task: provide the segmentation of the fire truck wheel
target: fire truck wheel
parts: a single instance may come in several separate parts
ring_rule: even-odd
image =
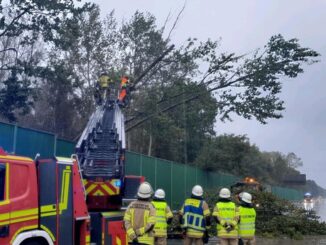
[[[28,241],[24,241],[21,245],[48,245],[48,243],[41,240],[26,240]]]

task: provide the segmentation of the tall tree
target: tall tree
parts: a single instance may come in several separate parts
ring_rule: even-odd
[[[289,153],[287,156],[279,152],[261,152],[257,146],[251,144],[249,140],[246,136],[226,135],[222,135],[214,137],[208,138],[202,148],[195,162],[196,165],[210,171],[219,171],[245,177],[250,176],[258,179],[264,183],[283,185],[284,176],[289,175],[298,175],[299,173],[292,164],[293,160],[289,155],[293,156],[294,153]]]
[[[241,55],[237,55],[233,53],[219,53],[218,47],[220,43],[210,40],[197,44],[196,39],[189,39],[187,44],[174,52],[166,58],[150,77],[144,80],[146,83],[139,84],[137,88],[150,94],[151,99],[146,102],[146,97],[142,96],[132,102],[134,111],[130,113],[131,118],[128,122],[128,130],[137,130],[130,134],[139,140],[139,134],[150,139],[142,141],[148,143],[150,149],[154,145],[151,132],[157,131],[153,123],[157,117],[182,115],[186,118],[184,111],[188,103],[197,103],[205,97],[209,102],[212,97],[217,109],[216,116],[223,121],[232,119],[233,114],[249,119],[254,118],[260,122],[265,124],[269,118],[281,118],[285,103],[280,98],[281,89],[286,77],[293,78],[303,72],[303,65],[317,62],[316,58],[319,54],[312,49],[301,47],[297,39],[286,40],[280,34],[272,37],[262,49],[257,49],[254,53]],[[138,70],[142,70],[146,61],[143,57],[151,57],[155,53],[151,49],[155,40],[158,44],[155,50],[164,50],[170,41],[164,39],[161,30],[155,26],[155,18],[137,12],[132,20],[123,27],[124,38],[120,38],[124,44],[123,48],[128,52],[123,56],[126,61],[125,67],[134,75]],[[185,157],[174,157],[171,153],[164,154],[173,159],[194,160],[199,149],[190,140],[189,131],[181,129],[184,125],[193,123],[185,119],[183,126],[175,126],[184,132],[176,131],[174,140],[180,142],[189,139],[191,150],[187,145],[181,153],[187,152]],[[178,89],[178,80],[188,85],[193,84],[190,90]],[[145,148],[136,140],[138,151],[141,146],[143,153]],[[200,136],[205,138],[207,131]],[[156,152],[151,150],[145,151],[149,153]],[[214,120],[209,120],[213,126]],[[196,129],[201,128],[198,123]],[[169,113],[172,111],[177,114]]]
[[[43,43],[47,43],[55,41],[56,36],[61,27],[63,18],[71,18],[75,13],[85,11],[91,4],[85,4],[81,7],[76,7],[73,0],[56,1],[42,1],[34,0],[28,1],[18,0],[11,0],[0,2],[0,11],[1,15],[0,26],[0,78],[1,76],[0,86],[2,95],[7,97],[6,103],[12,105],[6,108],[12,112],[0,111],[2,118],[10,120],[16,120],[15,111],[21,109],[22,112],[28,112],[32,103],[32,98],[28,92],[35,87],[34,81],[37,74],[34,71],[37,66],[41,65],[40,61],[39,48]],[[15,76],[19,79],[9,80],[13,83],[20,81],[25,81],[24,86],[11,84],[10,87],[2,81],[7,81],[12,74],[11,70],[15,70]],[[20,96],[20,102],[8,101],[10,94],[5,93],[10,91]],[[28,90],[25,86],[30,83]],[[11,91],[14,87],[17,91]],[[0,107],[2,108],[6,105],[2,104]]]

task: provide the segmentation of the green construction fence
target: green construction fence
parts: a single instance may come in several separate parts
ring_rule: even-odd
[[[145,176],[146,180],[150,182],[155,189],[162,188],[166,191],[166,198],[172,207],[173,208],[179,208],[184,199],[190,196],[191,190],[194,185],[198,184],[202,185],[205,189],[215,188],[225,186],[229,186],[240,179],[238,177],[230,175],[205,171],[198,168],[170,161],[147,156],[133,152],[127,152],[126,157],[126,174]]]
[[[147,180],[153,185],[153,188],[162,188],[166,190],[167,196],[167,200],[173,208],[179,208],[183,200],[190,195],[191,189],[193,185],[198,184],[202,185],[206,189],[210,189],[225,186],[229,186],[239,180],[240,177],[221,173],[205,171],[199,168],[158,158],[148,156],[133,152],[126,152],[126,175],[138,175],[145,176]],[[13,124],[4,123],[0,122],[0,146],[8,152],[19,155],[28,156],[34,158],[37,153],[40,153],[41,157],[64,156],[68,157],[74,152],[75,142],[65,140],[58,138],[55,134],[47,132],[26,128]],[[288,200],[300,200],[303,196],[303,192],[293,189],[274,186],[270,189],[275,195]]]
[[[33,158],[38,152],[43,158],[50,157],[57,155],[60,156],[70,156],[74,152],[75,142],[70,141],[58,138],[55,134],[48,132],[21,127],[17,125],[0,122],[0,146],[8,152],[10,153],[14,153],[18,155],[27,156]]]

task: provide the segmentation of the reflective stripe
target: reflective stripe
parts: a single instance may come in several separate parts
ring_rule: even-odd
[[[0,159],[11,160],[26,161],[32,163],[33,163],[33,160],[30,158],[17,156],[7,155],[0,155]]]
[[[202,238],[204,233],[201,231],[194,230],[190,228],[188,228],[187,231],[187,236],[198,238]]]
[[[135,209],[130,209],[130,219],[132,227],[134,227],[134,220],[135,214],[134,216]]]
[[[141,243],[147,244],[150,245],[154,245],[154,237],[144,236],[139,236],[138,238],[138,242]]]
[[[97,181],[83,180],[83,182],[85,187],[86,193],[89,196],[109,196],[116,195],[120,194],[120,189],[115,183],[120,180],[118,179],[111,179],[110,181],[96,182]]]
[[[131,228],[127,230],[127,233],[129,237],[130,237],[130,236],[135,234],[134,230]]]
[[[48,233],[52,240],[53,241],[55,241],[56,240],[54,235],[53,234],[50,230],[50,228],[49,230],[46,226],[42,225],[41,224],[41,228]]]
[[[205,209],[207,210],[204,210],[204,216],[206,216],[210,214],[210,210],[209,209]]]
[[[117,235],[116,240],[116,245],[121,245],[122,244],[121,240]]]
[[[142,235],[145,233],[145,227],[143,227],[139,229],[138,232],[141,236]]]
[[[130,221],[131,217],[131,215],[129,214],[125,214],[124,216],[124,220],[129,221]]]
[[[37,213],[38,215],[38,210],[37,208],[33,208],[33,209],[20,210],[11,212],[12,213],[5,213],[0,215],[0,225],[7,225],[10,223],[16,223],[24,221],[33,220],[38,218]]]
[[[62,211],[66,210],[68,206],[69,190],[70,181],[71,171],[71,166],[66,166],[66,168],[63,172],[62,180],[61,195],[60,199],[59,208],[60,213],[61,215]]]
[[[156,218],[154,217],[149,217],[147,221],[147,223],[153,223],[153,225],[156,221]]]
[[[91,242],[90,237],[90,236],[91,235],[87,234],[85,239],[86,243],[86,245],[90,244],[90,240]]]

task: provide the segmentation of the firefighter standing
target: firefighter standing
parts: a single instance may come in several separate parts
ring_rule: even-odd
[[[194,243],[196,245],[204,245],[203,239],[204,235],[207,235],[207,230],[210,225],[210,211],[207,203],[203,199],[203,190],[201,186],[197,185],[193,187],[192,192],[191,198],[186,199],[180,212],[182,219],[181,223],[185,233],[184,245],[190,245]]]
[[[213,215],[216,220],[217,224],[217,234],[220,241],[220,245],[238,245],[238,229],[237,225],[239,220],[239,210],[236,206],[235,203],[230,200],[231,195],[230,190],[226,188],[222,188],[219,193],[219,200],[216,204],[214,210]]]
[[[241,196],[241,200],[239,209],[240,219],[238,227],[239,235],[239,236],[243,243],[241,244],[248,245],[254,245],[256,244],[255,239],[255,230],[256,212],[252,204],[252,195],[246,192],[243,192]]]
[[[120,89],[119,97],[118,101],[119,99],[119,104],[124,105],[127,103],[128,94],[129,86],[129,77],[125,76],[124,76],[121,78]]]
[[[163,189],[157,189],[154,195],[154,197],[152,203],[154,206],[156,210],[156,223],[154,228],[155,236],[155,245],[166,245],[167,243],[167,225],[171,223],[173,216],[173,215],[170,208],[167,204],[165,200],[165,193]]]
[[[153,205],[150,200],[151,196],[153,192],[152,188],[150,184],[145,182],[139,186],[137,195],[139,199],[129,204],[124,216],[124,222],[125,228],[127,232],[128,240],[129,244],[141,244],[154,245],[154,228],[156,220],[156,211]]]
[[[97,103],[101,105],[106,99],[108,93],[109,85],[112,81],[108,75],[107,73],[102,73],[99,78],[97,82],[96,89],[95,97],[97,101]]]

